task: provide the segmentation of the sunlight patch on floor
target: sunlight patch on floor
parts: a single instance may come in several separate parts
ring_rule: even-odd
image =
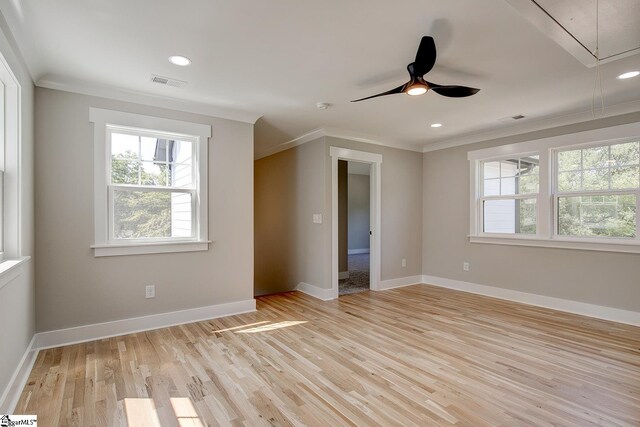
[[[125,398],[124,403],[126,414],[127,422],[129,426],[144,427],[161,427],[162,425],[158,417],[154,401],[150,398]]]
[[[170,401],[177,419],[181,427],[204,427],[204,425],[200,419],[192,403],[191,399],[187,398],[170,398]]]
[[[245,333],[249,334],[254,333],[265,332],[283,328],[294,326],[301,324],[307,323],[307,321],[285,321],[281,322],[259,326],[252,328],[235,332],[238,333]]]

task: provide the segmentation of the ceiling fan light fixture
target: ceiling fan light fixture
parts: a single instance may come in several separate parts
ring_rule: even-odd
[[[417,96],[425,94],[427,92],[428,88],[424,86],[420,85],[416,85],[412,87],[411,87],[406,91],[407,95],[413,96]]]

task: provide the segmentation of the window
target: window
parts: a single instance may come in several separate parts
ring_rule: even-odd
[[[98,256],[201,250],[208,250],[207,229],[207,144],[210,133],[209,126],[91,108],[91,118],[95,125],[95,179],[96,241],[94,247]]]
[[[0,288],[4,282],[3,274],[9,266],[25,261],[30,258],[22,255],[22,230],[21,221],[23,217],[22,208],[23,178],[21,161],[22,155],[21,118],[21,88],[19,82],[6,61],[2,54],[0,54]]]
[[[481,208],[483,233],[536,234],[537,227],[536,210],[539,188],[539,155],[532,155],[527,157],[512,158],[496,161],[488,161],[482,162],[482,172],[483,176],[482,195],[479,201]]]
[[[637,223],[636,212],[640,179],[640,141],[628,142],[557,151],[556,186],[554,194],[557,217],[557,234],[561,236],[622,238],[631,239],[637,237]]]
[[[636,123],[603,129],[468,152],[471,168],[470,242],[573,248],[640,253],[640,218],[637,214],[640,204],[640,123]]]

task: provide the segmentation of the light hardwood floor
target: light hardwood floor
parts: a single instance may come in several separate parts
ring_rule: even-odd
[[[297,292],[258,298],[258,312],[41,351],[21,398],[16,413],[38,414],[39,426],[173,425],[467,425],[640,425],[640,328],[628,326],[429,286],[416,286],[376,293],[367,292],[341,297],[338,301],[322,302]]]

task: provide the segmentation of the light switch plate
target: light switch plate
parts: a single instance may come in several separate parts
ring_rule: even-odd
[[[322,223],[322,214],[313,214],[313,223],[320,224]]]

